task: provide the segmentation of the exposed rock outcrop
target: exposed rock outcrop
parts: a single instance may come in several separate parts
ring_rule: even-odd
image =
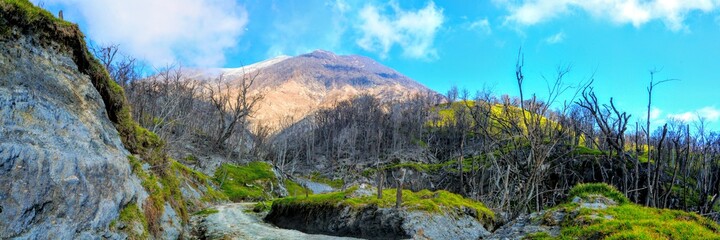
[[[551,238],[566,239],[720,239],[720,225],[695,213],[674,210],[645,207],[630,202],[628,198],[611,186],[603,183],[591,183],[589,184],[580,184],[570,190],[568,202],[543,211],[522,216],[498,229],[487,239],[546,239]]]
[[[465,206],[458,202],[470,200],[458,200],[456,195],[445,192],[431,192],[427,191],[415,193],[405,192],[407,198],[416,200],[404,203],[402,207],[396,208],[388,206],[393,190],[387,192],[389,199],[377,200],[373,193],[373,188],[353,187],[343,192],[316,195],[308,198],[300,197],[279,201],[274,201],[272,207],[265,220],[279,227],[293,229],[308,233],[376,239],[478,239],[491,235],[486,227],[492,228],[492,217],[476,208]],[[437,210],[418,209],[418,205],[433,206],[428,208]],[[456,206],[442,205],[450,202],[456,202]],[[489,220],[484,224],[480,219]]]
[[[375,239],[398,239],[402,238],[427,239],[477,239],[490,235],[490,234],[477,219],[469,215],[460,216],[440,213],[431,214],[421,211],[410,211],[392,208],[382,208],[372,205],[358,209],[346,206],[335,206],[331,205],[317,206],[285,205],[273,205],[272,209],[265,219],[269,222],[283,228],[296,229],[307,233],[357,237]]]
[[[188,212],[203,208],[209,202],[224,198],[219,194],[210,194],[213,190],[208,178],[164,156],[162,141],[132,120],[129,107],[122,88],[112,81],[103,67],[89,52],[78,26],[56,18],[25,0],[0,0],[0,238],[39,239],[160,238],[173,239],[182,237],[188,221]]]
[[[133,177],[126,157],[130,154],[125,148],[114,125],[108,118],[102,98],[87,76],[78,71],[78,67],[70,55],[51,47],[41,46],[35,37],[21,35],[13,40],[3,38],[0,42],[0,206],[0,238],[16,237],[34,239],[38,238],[59,239],[114,236],[106,231],[111,221],[117,217],[121,208],[136,198],[138,192],[144,191],[137,178]],[[0,23],[13,34],[21,34],[20,30]],[[0,15],[6,17],[9,12],[3,11]],[[6,3],[1,3],[3,10],[8,7]]]

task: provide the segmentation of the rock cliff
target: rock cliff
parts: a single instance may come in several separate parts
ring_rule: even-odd
[[[110,79],[104,68],[88,51],[78,26],[56,18],[25,0],[0,0],[0,238],[38,239],[159,238],[177,238],[182,235],[188,219],[188,212],[202,208],[207,202],[222,199],[221,194],[214,193],[208,177],[188,169],[163,155],[163,143],[155,135],[140,127],[131,118],[128,104],[122,89]]]
[[[58,45],[46,43],[33,34],[34,29],[25,29],[14,24],[12,18],[19,15],[22,6],[3,2],[2,7],[2,39],[0,43],[0,161],[0,219],[0,239],[10,237],[63,239],[104,235],[108,225],[117,217],[120,209],[134,199],[142,188],[138,179],[133,177],[127,160],[128,152],[121,141],[117,130],[109,119],[102,97],[91,82],[90,77],[80,72],[73,56]]]
[[[400,208],[393,207],[395,195],[395,189],[384,191],[384,199],[377,199],[374,194],[377,190],[371,187],[362,185],[349,188],[345,191],[282,199],[274,201],[270,211],[264,219],[278,227],[293,229],[308,233],[376,239],[477,239],[489,236],[493,226],[493,214],[481,204],[444,191],[433,192],[427,191],[414,192],[403,190],[404,200]]]

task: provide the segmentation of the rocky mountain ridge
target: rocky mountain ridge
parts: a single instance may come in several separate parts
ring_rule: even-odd
[[[383,102],[400,101],[421,93],[434,92],[428,88],[404,75],[367,57],[355,55],[337,55],[331,52],[322,50],[317,50],[313,52],[293,57],[281,56],[243,67],[209,71],[210,75],[220,72],[230,79],[255,78],[255,82],[252,88],[255,94],[265,95],[249,121],[256,123],[262,123],[276,128],[285,127],[302,119],[317,109],[330,106],[335,103],[363,94],[375,95]]]

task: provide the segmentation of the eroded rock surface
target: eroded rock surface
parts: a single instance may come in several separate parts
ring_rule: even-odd
[[[109,120],[101,97],[87,76],[78,72],[78,68],[69,55],[48,48],[40,47],[33,38],[22,37],[13,41],[0,40],[0,208],[0,238],[59,239],[112,237],[123,237],[106,232],[109,223],[118,216],[119,209],[136,197],[138,191],[144,191],[136,178],[132,176],[127,157],[129,153],[123,146],[117,131]]]
[[[388,208],[379,208],[373,205],[360,208],[344,206],[320,205],[274,205],[265,220],[282,228],[294,229],[308,233],[376,239],[477,239],[491,235],[476,218],[470,215],[462,215],[438,213],[432,213],[421,211],[410,211],[402,209]]]
[[[578,205],[573,209],[559,208],[555,208],[526,215],[521,216],[514,220],[504,225],[494,232],[488,239],[499,239],[503,240],[512,239],[522,239],[531,234],[543,233],[556,238],[560,234],[562,222],[575,217],[581,209],[604,209],[618,205],[615,201],[610,198],[600,195],[592,195],[586,198],[574,197],[571,202]],[[611,219],[611,216],[606,216],[590,215],[591,220],[603,218],[604,219]]]

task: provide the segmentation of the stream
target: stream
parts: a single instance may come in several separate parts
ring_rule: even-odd
[[[297,239],[322,240],[329,239],[355,239],[349,238],[321,235],[307,234],[299,231],[279,228],[264,222],[258,214],[251,211],[256,203],[231,203],[213,207],[219,212],[204,216],[194,216],[192,220],[193,224],[193,228],[197,234],[196,238],[201,239],[234,239],[238,240],[253,239],[280,239],[284,240]]]

